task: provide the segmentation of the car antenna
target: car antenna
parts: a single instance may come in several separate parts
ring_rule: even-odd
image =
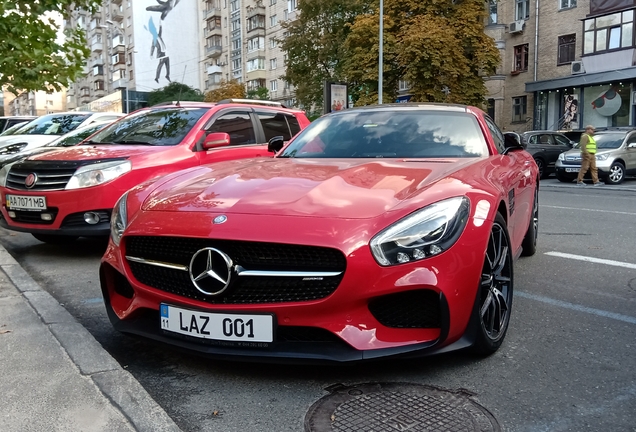
[[[185,65],[184,66],[184,72],[182,78],[182,83],[181,81],[182,86],[179,91],[178,98],[175,105],[178,107],[180,107],[180,101],[181,93],[183,88],[185,76],[186,68],[187,68],[187,64]]]

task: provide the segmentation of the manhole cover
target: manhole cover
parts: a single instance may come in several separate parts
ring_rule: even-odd
[[[349,386],[339,384],[326,388],[330,393],[312,405],[305,417],[305,431],[310,432],[387,432],[400,431],[417,432],[450,431],[454,432],[465,431],[493,432],[502,430],[494,417],[488,410],[471,399],[472,394],[466,390],[452,391],[430,386],[406,383],[367,383]]]

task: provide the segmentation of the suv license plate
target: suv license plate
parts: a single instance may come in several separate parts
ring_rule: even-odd
[[[579,172],[579,169],[577,168],[565,168],[565,172],[570,173]]]
[[[226,313],[211,313],[185,309],[165,304],[160,304],[161,329],[198,338],[225,341],[258,342],[273,342],[274,315],[269,314],[256,315],[248,314]]]
[[[32,196],[10,195],[6,195],[6,205],[8,209],[13,210],[41,211],[47,209],[46,200],[46,196]]]

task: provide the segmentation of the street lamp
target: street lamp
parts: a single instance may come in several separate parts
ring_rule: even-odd
[[[381,104],[383,103],[383,88],[382,90],[383,84],[383,11],[384,7],[383,4],[383,0],[380,0],[379,21],[379,64],[378,87],[378,103]]]

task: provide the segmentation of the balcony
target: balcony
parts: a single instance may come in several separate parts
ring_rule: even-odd
[[[263,48],[259,48],[261,49],[251,50],[253,51],[248,51],[246,55],[247,60],[253,59],[259,57],[265,57],[265,49]]]
[[[91,45],[91,50],[94,52],[102,52],[103,50],[103,43],[101,42],[93,42]]]
[[[214,58],[219,57],[222,53],[222,47],[219,45],[213,45],[211,46],[206,46],[206,55],[207,57]]]
[[[204,19],[205,19],[216,16],[221,16],[221,9],[219,8],[214,8],[214,7],[204,11]]]
[[[264,20],[266,12],[267,11],[265,7],[262,3],[258,5],[253,7],[252,6],[248,6],[247,8],[247,12],[246,17],[249,22],[249,19],[257,15],[262,15]]]
[[[259,70],[254,70],[246,73],[246,79],[247,81],[258,80],[266,80],[267,78],[267,72],[266,70],[258,69]]]
[[[215,65],[211,65],[213,66],[208,66],[207,70],[207,74],[210,75],[217,74],[221,74],[222,72],[221,66]]]
[[[123,17],[123,12],[118,9],[119,8],[113,8],[111,12],[111,19],[119,22],[123,21],[124,15]]]
[[[216,36],[222,36],[222,30],[220,27],[216,26],[217,27],[211,28],[206,27],[204,31],[204,34],[207,39],[207,37]]]
[[[111,0],[111,3],[120,5],[122,4],[122,0]]]

